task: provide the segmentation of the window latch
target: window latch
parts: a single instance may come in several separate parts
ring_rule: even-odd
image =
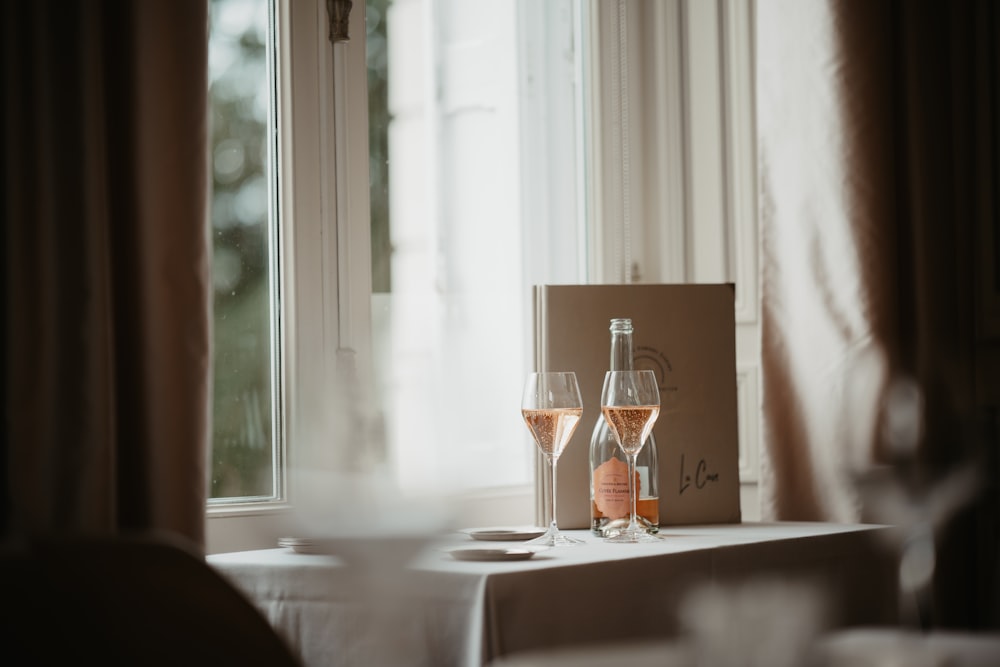
[[[326,0],[329,22],[329,40],[334,43],[349,41],[349,18],[353,3],[351,0]]]

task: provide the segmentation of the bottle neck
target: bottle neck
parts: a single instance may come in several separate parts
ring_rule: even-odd
[[[622,371],[633,370],[634,358],[632,328],[620,329],[612,328],[611,333],[610,364],[610,370],[615,371]]]

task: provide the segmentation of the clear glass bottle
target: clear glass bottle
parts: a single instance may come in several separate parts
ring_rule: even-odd
[[[590,445],[591,489],[591,528],[593,533],[600,536],[609,536],[628,525],[630,515],[627,460],[602,414],[595,423]],[[654,437],[651,433],[637,457],[636,474],[638,479],[637,494],[637,516],[649,532],[658,532],[659,518],[657,451]],[[610,370],[632,370],[634,366],[633,328],[631,318],[611,319]]]

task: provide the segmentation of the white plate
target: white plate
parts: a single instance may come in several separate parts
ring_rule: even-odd
[[[457,560],[472,561],[509,561],[524,560],[532,558],[536,554],[535,550],[515,548],[499,548],[495,549],[483,548],[462,548],[449,550],[448,553]]]
[[[533,539],[541,536],[545,534],[545,529],[534,527],[497,527],[495,528],[471,529],[463,531],[474,539],[484,541],[523,541]]]

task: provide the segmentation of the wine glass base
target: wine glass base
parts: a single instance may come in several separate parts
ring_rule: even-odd
[[[585,544],[585,542],[558,532],[554,533],[551,532],[528,541],[524,544],[531,546],[560,547],[565,546],[577,546]]]
[[[662,541],[662,537],[649,533],[640,529],[631,531],[625,530],[605,538],[603,542],[612,543],[626,544],[635,543],[654,543]]]

